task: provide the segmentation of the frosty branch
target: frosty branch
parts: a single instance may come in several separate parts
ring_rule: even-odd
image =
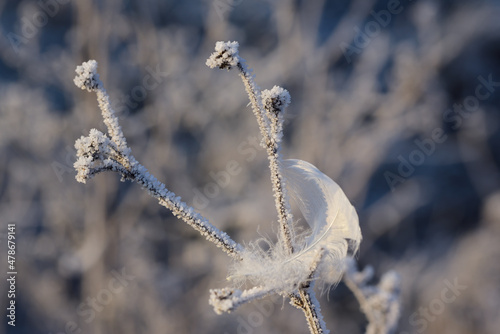
[[[286,191],[279,163],[281,159],[280,154],[280,144],[282,137],[283,114],[290,101],[290,97],[289,92],[280,87],[275,86],[270,90],[265,90],[261,92],[255,82],[252,70],[247,67],[244,60],[239,55],[237,42],[216,42],[215,51],[207,61],[206,64],[211,68],[230,69],[237,67],[241,78],[243,82],[249,98],[253,112],[256,117],[263,140],[262,146],[267,150],[271,173],[271,178],[276,206],[278,211],[278,218],[283,239],[288,250],[292,253],[294,248],[293,242],[292,225],[292,216],[289,205],[287,200]]]
[[[77,66],[74,82],[77,86],[90,92],[96,92],[99,106],[101,110],[104,122],[108,130],[109,136],[93,128],[87,137],[82,137],[76,141],[75,146],[78,158],[74,165],[77,172],[76,180],[83,183],[103,171],[114,171],[120,173],[123,180],[129,180],[137,182],[143,187],[164,206],[176,216],[184,221],[235,259],[239,259],[242,247],[230,238],[225,232],[221,231],[214,226],[205,218],[183,202],[180,198],[170,191],[141,165],[132,155],[110,102],[109,97],[97,73],[97,63],[94,59]]]
[[[347,268],[343,279],[346,284],[353,293],[360,304],[361,309],[369,321],[366,334],[390,334],[395,332],[400,314],[399,295],[400,291],[400,279],[398,274],[393,271],[389,271],[383,275],[378,285],[374,286],[366,285],[373,277],[373,268],[369,266],[365,267],[363,271],[358,272],[355,262],[351,260],[346,262]]]
[[[239,55],[237,42],[217,42],[213,53],[206,63],[210,68],[237,69],[245,87],[262,136],[262,145],[266,150],[268,156],[272,187],[280,229],[277,242],[265,241],[271,247],[267,251],[261,248],[258,240],[244,248],[213,225],[203,216],[190,207],[146,170],[132,155],[97,71],[97,61],[91,60],[77,67],[74,82],[80,88],[97,94],[97,99],[108,134],[92,129],[88,136],[81,137],[76,142],[78,160],[74,164],[77,174],[76,179],[83,183],[102,172],[111,171],[118,172],[123,180],[136,181],[165,207],[224,251],[234,259],[228,279],[233,283],[229,288],[211,290],[209,302],[217,313],[230,312],[245,303],[276,293],[290,299],[290,303],[303,311],[312,334],[328,333],[321,312],[319,303],[313,290],[316,282],[334,286],[341,278],[345,269],[345,261],[358,250],[361,239],[361,233],[356,212],[342,190],[336,183],[310,163],[300,160],[283,160],[281,156],[281,144],[283,133],[283,116],[290,101],[290,94],[284,89],[275,85],[271,90],[260,90],[256,84],[251,70]],[[381,317],[377,314],[396,314],[367,307],[367,292],[352,280],[346,280],[347,285],[354,291],[370,321],[369,333],[381,333],[370,328],[394,328],[389,323],[394,317]],[[298,233],[291,213],[289,196],[300,210],[310,228],[306,233]],[[254,286],[246,290],[239,289],[249,285]],[[372,294],[378,296],[379,290]],[[397,307],[397,303],[388,308]]]

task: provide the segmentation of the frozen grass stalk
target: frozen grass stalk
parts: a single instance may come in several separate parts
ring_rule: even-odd
[[[358,250],[362,238],[356,211],[338,185],[310,163],[300,160],[282,160],[281,147],[284,113],[291,100],[288,91],[278,86],[260,92],[253,74],[239,54],[237,42],[217,42],[213,53],[205,63],[210,67],[230,70],[237,69],[245,87],[262,136],[262,145],[267,151],[272,187],[280,230],[276,244],[266,241],[271,247],[266,251],[259,246],[259,240],[243,247],[213,225],[204,217],[189,206],[146,170],[132,155],[97,71],[97,61],[91,60],[77,67],[74,82],[80,88],[97,94],[97,98],[107,130],[107,135],[95,129],[76,141],[77,159],[74,166],[77,171],[76,179],[83,183],[104,170],[120,173],[122,180],[136,181],[165,207],[224,251],[234,260],[229,272],[230,287],[211,290],[209,302],[218,314],[235,310],[240,305],[275,293],[289,299],[291,304],[304,312],[311,334],[328,334],[314,290],[315,283],[331,286],[337,284],[348,267],[347,274],[344,279],[348,287],[354,292],[370,322],[367,333],[374,334],[392,333],[399,315],[398,282],[394,275],[385,276],[378,288],[366,286],[366,281],[352,278],[359,276],[351,258]],[[307,232],[297,233],[291,212],[289,198],[296,204],[310,228]],[[241,290],[242,286],[253,285],[249,289]]]

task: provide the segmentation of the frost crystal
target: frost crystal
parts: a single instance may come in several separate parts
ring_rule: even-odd
[[[262,102],[264,108],[266,112],[267,118],[269,119],[270,133],[269,132],[270,138],[275,144],[279,144],[281,142],[283,131],[284,114],[286,107],[290,104],[291,100],[289,92],[281,87],[275,86],[270,90],[264,90],[261,92]]]
[[[238,50],[239,44],[238,42],[224,42],[220,41],[216,43],[215,50],[207,60],[205,64],[211,68],[217,67],[221,69],[230,69],[233,67],[237,66],[240,61]]]
[[[103,133],[95,129],[91,129],[88,137],[83,136],[75,142],[75,147],[77,150],[77,157],[84,156],[94,156],[97,154],[102,154],[102,152],[107,152],[108,150],[106,146],[110,140]]]
[[[96,91],[101,83],[99,79],[99,75],[97,72],[97,62],[94,60],[90,60],[83,63],[79,67],[78,65],[75,71],[77,75],[74,79],[75,85],[80,88],[89,91],[89,92]]]
[[[290,104],[291,100],[289,92],[281,87],[275,86],[270,90],[263,90],[261,95],[264,106],[267,110],[274,112],[275,114],[282,113],[286,107]]]
[[[221,314],[235,308],[236,300],[241,297],[242,291],[228,288],[218,290],[211,290],[210,295],[209,304],[213,306],[216,313]]]
[[[78,182],[84,183],[95,175],[96,168],[98,168],[101,161],[105,161],[106,157],[111,153],[110,148],[111,144],[108,137],[101,132],[95,129],[91,129],[88,137],[83,136],[75,142],[75,147],[77,150],[77,160],[74,164],[75,169],[77,170],[77,174],[76,178]],[[110,163],[106,163],[102,166],[110,166]]]

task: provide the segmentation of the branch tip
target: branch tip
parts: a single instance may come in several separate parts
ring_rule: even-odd
[[[97,69],[98,63],[94,60],[89,60],[76,67],[75,71],[77,74],[73,81],[74,81],[75,85],[83,90],[86,90],[90,92],[96,91],[102,84],[99,78],[99,74],[97,73]]]
[[[238,51],[239,43],[235,41],[233,42],[224,42],[220,41],[216,43],[215,50],[207,60],[206,65],[211,68],[217,67],[220,69],[230,69],[237,66],[240,62],[239,52]]]

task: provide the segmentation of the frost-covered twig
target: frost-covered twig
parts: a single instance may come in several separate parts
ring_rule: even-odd
[[[75,85],[83,90],[86,90],[90,92],[96,92],[99,107],[103,117],[103,121],[107,128],[112,141],[116,144],[119,150],[126,156],[131,153],[129,149],[128,149],[126,140],[123,134],[122,130],[111,106],[110,100],[97,71],[97,62],[94,60],[89,60],[76,68],[77,75],[74,79]]]
[[[315,295],[314,289],[315,277],[318,273],[318,269],[325,253],[325,249],[320,248],[313,263],[311,264],[310,273],[307,280],[302,284],[299,290],[299,299],[295,298],[291,298],[291,304],[302,309],[306,317],[310,331],[315,334],[325,334],[329,333],[322,316],[319,302]]]
[[[269,122],[268,134],[265,138],[265,143],[268,156],[271,175],[271,179],[275,201],[278,213],[279,221],[286,244],[292,254],[295,248],[294,243],[293,227],[292,225],[293,219],[288,198],[285,181],[282,173],[280,146],[283,135],[283,115],[287,106],[290,102],[290,96],[288,91],[278,86],[274,86],[271,90],[266,90],[262,91],[262,99],[267,118]]]
[[[328,334],[314,290],[316,281],[332,286],[339,281],[345,268],[345,260],[358,250],[361,239],[361,233],[356,212],[342,190],[336,183],[310,163],[300,160],[281,160],[280,149],[283,132],[283,114],[290,101],[290,95],[285,89],[276,86],[271,89],[260,92],[249,69],[239,55],[237,42],[217,42],[215,51],[207,61],[207,65],[224,69],[238,68],[246,89],[263,138],[263,144],[268,154],[271,178],[280,227],[280,233],[275,244],[265,240],[270,247],[266,250],[259,246],[259,240],[244,248],[233,240],[224,232],[219,230],[156,179],[132,155],[110,103],[109,98],[97,73],[97,63],[92,60],[77,67],[77,76],[74,81],[77,86],[97,94],[99,104],[109,135],[94,129],[76,141],[78,160],[73,164],[78,172],[76,178],[83,183],[105,170],[119,173],[123,180],[135,181],[143,187],[164,206],[230,255],[235,260],[230,270],[230,279],[234,287],[211,290],[209,302],[217,313],[230,312],[242,304],[273,294],[289,298],[292,305],[303,310],[312,334]],[[383,323],[388,329],[395,311],[383,313],[377,307],[376,299],[367,290],[346,278],[370,319],[370,334],[376,334],[384,314]],[[310,228],[307,233],[295,233],[288,195],[297,205]],[[247,290],[238,289],[246,283],[255,286]],[[388,277],[379,288],[383,290],[390,282]]]
[[[344,259],[348,256],[349,245],[355,253],[358,248],[361,238],[357,215],[354,209],[338,185],[312,165],[302,160],[281,160],[280,151],[284,110],[290,102],[288,91],[276,86],[272,89],[260,92],[254,80],[254,76],[239,54],[237,42],[217,42],[214,52],[207,61],[208,67],[224,69],[238,68],[259,126],[270,163],[271,178],[281,232],[276,245],[272,245],[269,251],[262,250],[258,244],[253,244],[242,253],[242,261],[235,263],[230,278],[238,284],[250,282],[258,286],[259,293],[232,289],[215,291],[212,300],[217,311],[231,310],[242,302],[241,295],[250,296],[254,299],[266,295],[260,292],[278,291],[281,295],[289,297],[293,305],[304,311],[312,334],[328,333],[313,288],[316,279],[328,284],[335,284],[341,277]],[[310,234],[297,236],[293,233],[294,227],[285,184],[288,184],[292,196],[311,228]]]
[[[177,217],[184,221],[235,259],[239,259],[243,248],[229,237],[225,232],[221,231],[214,226],[205,218],[185,203],[181,199],[168,189],[152,175],[131,155],[131,151],[127,144],[117,118],[111,106],[108,95],[97,73],[97,64],[96,60],[90,60],[77,67],[74,81],[77,86],[90,92],[96,92],[99,106],[103,116],[104,122],[107,127],[110,138],[96,129],[92,129],[87,137],[82,136],[75,144],[78,158],[74,165],[77,172],[76,179],[80,182],[84,183],[99,173],[105,171],[114,171],[120,173],[123,180],[135,181],[145,188],[154,197]]]
[[[216,313],[221,314],[225,312],[230,312],[234,310],[239,306],[246,303],[259,299],[271,294],[276,293],[280,291],[272,288],[259,287],[255,287],[244,291],[237,289],[230,288],[216,289],[210,290],[210,296],[209,303],[213,306]]]
[[[391,334],[395,332],[400,314],[400,303],[399,299],[400,287],[400,279],[398,274],[393,271],[385,273],[377,286],[371,286],[366,284],[373,278],[373,269],[369,266],[365,267],[363,271],[359,273],[353,260],[346,262],[347,268],[343,280],[356,297],[360,305],[361,309],[369,321],[366,334]]]
[[[245,60],[239,56],[238,42],[216,42],[215,51],[209,58],[206,63],[210,68],[231,69],[235,67],[239,69],[239,74],[243,82],[248,95],[252,109],[257,121],[263,140],[263,145],[266,149],[270,163],[271,179],[275,202],[278,213],[278,219],[282,236],[286,249],[289,253],[293,253],[294,249],[294,239],[292,223],[293,219],[291,212],[284,182],[280,168],[280,145],[282,134],[283,115],[286,108],[290,102],[290,96],[287,90],[276,86],[271,90],[260,91],[258,86],[255,82],[252,71],[246,64]]]
[[[306,317],[311,334],[328,334],[329,332],[323,319],[321,312],[320,305],[317,299],[313,290],[313,284],[309,289],[305,290],[299,290],[301,300],[302,308]]]

